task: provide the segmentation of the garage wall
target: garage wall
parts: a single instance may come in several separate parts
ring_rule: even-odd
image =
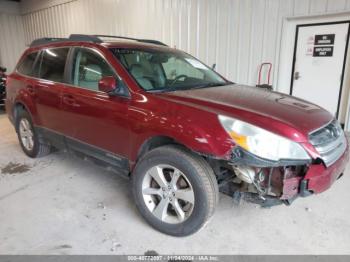
[[[168,44],[184,50],[198,57],[209,65],[216,63],[218,71],[231,80],[241,83],[256,84],[258,66],[262,62],[272,62],[276,68],[278,61],[278,53],[280,42],[283,17],[310,15],[339,12],[350,10],[350,0],[207,0],[86,0],[66,1],[62,4],[57,4],[57,0],[45,1],[35,0],[26,0],[26,6],[31,6],[30,1],[35,1],[36,12],[22,8],[26,44],[34,39],[43,36],[53,36],[64,37],[71,33],[91,33],[110,34],[158,39]],[[40,2],[44,4],[40,10]]]
[[[8,69],[8,71],[12,71],[18,59],[23,51],[25,47],[24,34],[22,20],[19,10],[19,4],[14,2],[0,1],[0,64]]]

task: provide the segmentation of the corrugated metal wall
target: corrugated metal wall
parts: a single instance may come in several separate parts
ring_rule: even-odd
[[[184,50],[198,57],[209,65],[216,63],[218,71],[231,80],[241,83],[256,84],[258,66],[262,62],[268,61],[276,65],[278,61],[278,52],[281,35],[282,18],[291,16],[323,14],[350,10],[350,0],[161,0],[77,0],[23,15],[23,19],[26,43],[30,43],[33,39],[43,36],[53,36],[64,37],[71,33],[89,33],[110,34],[158,39],[170,45]]]
[[[16,64],[18,59],[23,51],[25,47],[24,34],[22,21],[22,17],[20,15],[0,13],[0,65],[7,67],[8,71],[12,71]]]

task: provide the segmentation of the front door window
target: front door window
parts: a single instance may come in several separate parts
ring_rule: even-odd
[[[73,61],[73,73],[72,80],[74,85],[94,91],[98,91],[98,83],[102,77],[109,76],[115,76],[112,70],[105,60],[100,56],[92,51],[84,49],[78,49],[75,54]]]

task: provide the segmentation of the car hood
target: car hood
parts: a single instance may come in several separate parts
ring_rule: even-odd
[[[333,118],[331,114],[324,109],[314,104],[288,95],[259,88],[241,85],[233,84],[232,85],[220,86],[207,88],[170,92],[161,94],[162,97],[175,102],[201,108],[206,111],[233,117],[249,123],[254,124],[270,131],[289,138],[298,142],[306,142],[308,139],[308,134],[312,131],[317,129],[331,121]]]

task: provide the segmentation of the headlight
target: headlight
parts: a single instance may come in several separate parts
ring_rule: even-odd
[[[303,160],[310,159],[310,157],[301,145],[297,143],[285,138],[258,127],[230,117],[219,115],[219,120],[222,125],[236,144],[248,151],[262,158],[276,161],[283,159]]]

